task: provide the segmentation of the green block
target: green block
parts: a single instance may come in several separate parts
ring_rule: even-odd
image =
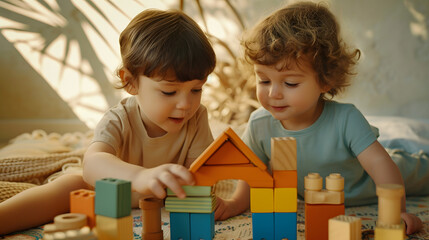
[[[177,212],[200,213],[209,213],[213,212],[216,205],[216,199],[215,195],[212,195],[208,197],[187,197],[183,199],[178,198],[170,196],[166,198],[165,203],[165,210],[171,212]]]
[[[104,178],[104,179],[96,181],[95,192],[96,192],[95,199],[95,214],[113,218],[119,218],[131,215],[131,182],[129,181],[111,178]]]
[[[183,185],[182,188],[183,188],[185,192],[187,197],[196,196],[208,196],[212,195],[213,191],[213,187],[211,186],[197,186]],[[167,189],[167,195],[170,196],[176,196],[174,192],[168,188]]]

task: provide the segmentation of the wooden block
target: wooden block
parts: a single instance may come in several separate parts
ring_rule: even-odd
[[[265,170],[249,165],[243,166],[239,165],[235,166],[225,166],[202,166],[198,171],[194,173],[194,178],[196,182],[196,185],[203,186],[213,186],[216,182],[220,180],[233,179],[240,179],[245,181],[252,187],[273,187],[273,179],[269,173]]]
[[[139,206],[142,212],[141,216],[143,225],[141,236],[142,236],[142,240],[157,240],[155,239],[162,240],[163,238],[163,231],[161,227],[162,222],[161,219],[161,209],[163,206],[163,200],[155,198],[145,198],[139,200]]]
[[[281,212],[285,213],[290,212],[297,212],[297,189],[295,188],[275,188],[274,191],[274,212]]]
[[[253,240],[274,240],[274,213],[252,213],[252,228]]]
[[[232,142],[227,140],[219,147],[217,151],[212,154],[210,158],[206,161],[204,165],[223,165],[244,164],[249,164],[250,162],[248,159]]]
[[[58,215],[54,218],[54,223],[52,224],[48,224],[44,226],[44,233],[49,233],[60,232],[68,230],[73,230],[80,229],[85,226],[87,225],[87,217],[85,214],[79,213],[68,213],[64,214]]]
[[[378,216],[377,223],[385,226],[394,225],[401,225],[401,200],[405,193],[404,186],[397,184],[384,184],[382,185],[376,185],[376,193],[378,197]]]
[[[284,137],[280,138],[271,138],[271,159],[270,161],[272,166],[272,170],[297,170],[297,147],[295,138],[291,137]]]
[[[88,226],[82,227],[84,228],[73,230],[69,230],[60,232],[50,233],[43,234],[43,240],[97,240],[97,238],[95,235]]]
[[[276,188],[297,188],[297,171],[295,170],[274,170],[273,172],[274,186]]]
[[[131,215],[120,218],[113,218],[100,215],[96,215],[96,224],[97,222],[96,228],[99,240],[129,240],[134,238],[133,233],[133,219]]]
[[[170,212],[170,239],[173,240],[190,240],[191,238],[191,234],[190,213],[186,213]]]
[[[274,213],[274,221],[275,239],[278,240],[282,239],[293,240],[297,240],[297,213],[295,212],[287,212],[283,213],[283,212],[279,213],[275,212],[277,213]]]
[[[339,216],[329,219],[328,223],[329,227],[329,240],[361,240],[362,238],[361,227],[361,219],[356,217],[351,216],[339,215]]]
[[[405,233],[405,225],[402,223],[397,225],[383,226],[379,226],[377,225],[375,229],[375,240],[403,240],[406,238]]]
[[[187,197],[195,197],[208,196],[212,195],[214,191],[214,187],[212,186],[198,186],[182,185],[182,187],[185,192]],[[167,189],[167,196],[176,196],[174,192],[168,188]]]
[[[309,190],[318,191],[322,190],[323,186],[323,178],[318,174],[320,173],[309,173],[308,175],[304,177],[304,186],[305,190]]]
[[[338,173],[331,173],[330,175],[326,177],[326,190],[331,191],[336,191],[340,192],[344,190],[344,178]]]
[[[254,213],[269,213],[274,211],[274,193],[273,188],[251,188],[250,191],[250,204],[251,212]]]
[[[201,213],[210,213],[214,211],[216,204],[216,195],[212,195],[208,197],[187,197],[183,199],[177,198],[179,197],[174,197],[170,196],[166,198],[165,205],[165,210],[171,212],[178,212]]]
[[[120,218],[131,214],[131,182],[123,180],[111,178],[107,178],[100,180],[96,181],[95,192],[96,190],[95,203],[95,214],[114,218]]]
[[[344,204],[335,205],[327,204],[309,204],[305,203],[305,240],[328,240],[329,237],[328,232],[328,226],[329,219],[335,217],[339,215],[345,215],[345,209]]]
[[[305,199],[305,203],[312,204],[343,204],[344,202],[344,192],[328,191],[324,189],[320,191],[315,191],[305,190],[304,199]]]
[[[192,173],[195,173],[200,167],[204,165],[207,160],[224,144],[224,142],[228,140],[228,136],[225,134],[220,134],[204,151],[191,165],[189,169]]]
[[[214,227],[215,223],[214,216],[214,212],[210,213],[190,213],[190,224],[191,240],[199,240],[203,239],[206,240],[210,240],[214,238]]]
[[[91,190],[81,189],[80,190],[72,191],[70,194],[70,212],[73,213],[81,213],[87,215],[88,225],[92,229],[95,225],[95,192]]]

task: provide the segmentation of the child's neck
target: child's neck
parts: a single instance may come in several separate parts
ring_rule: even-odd
[[[302,130],[309,127],[315,123],[318,120],[322,113],[324,108],[325,101],[321,98],[317,103],[316,107],[305,114],[305,115],[298,117],[292,119],[282,120],[281,121],[282,126],[287,130],[293,131],[297,131]]]

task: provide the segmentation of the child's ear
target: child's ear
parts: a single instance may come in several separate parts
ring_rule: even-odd
[[[129,94],[133,95],[137,95],[138,93],[138,83],[134,81],[134,77],[129,70],[125,68],[121,68],[119,71],[119,75],[123,86],[127,86],[124,88]]]

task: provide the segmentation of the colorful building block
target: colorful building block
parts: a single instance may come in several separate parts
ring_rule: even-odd
[[[297,171],[295,170],[274,170],[273,172],[274,186],[276,188],[297,188]]]
[[[344,204],[309,204],[305,203],[305,240],[328,240],[328,226],[329,219],[335,217],[339,215],[345,215],[345,209]]]
[[[291,137],[283,137],[279,138],[271,138],[271,157],[270,161],[272,166],[272,170],[297,170],[297,156],[296,158],[297,147],[295,138]]]
[[[113,218],[119,218],[131,215],[131,182],[124,180],[117,179],[111,178],[106,178],[101,180],[96,181],[95,192],[96,190],[95,203],[95,214]]]
[[[215,237],[214,236],[214,227],[215,223],[214,216],[214,212],[210,213],[190,213],[190,226],[191,240],[210,240]]]
[[[275,188],[274,191],[274,212],[287,212],[285,213],[292,212],[297,212],[297,189],[295,188]]]
[[[252,226],[253,240],[274,240],[274,213],[252,213]]]
[[[96,227],[98,238],[100,240],[129,240],[134,238],[133,231],[133,219],[131,215],[120,218],[113,218],[100,215],[96,215],[96,223],[97,221]]]
[[[273,188],[251,188],[250,191],[250,208],[252,213],[266,213],[273,212],[274,210],[274,193]]]
[[[295,212],[284,212],[279,213],[277,212],[275,213],[274,214],[274,230],[275,234],[274,239],[277,240],[281,240],[285,239],[290,240],[296,240],[297,238],[297,213]]]
[[[95,192],[91,190],[81,189],[80,190],[76,190],[71,192],[70,195],[70,212],[73,213],[81,213],[87,215],[88,225],[91,228],[95,227]]]
[[[190,217],[190,213],[172,212],[170,212],[170,239],[173,240],[190,240],[191,238],[191,228]]]
[[[339,216],[329,219],[328,223],[329,227],[329,240],[361,240],[362,238],[361,223],[361,219],[353,216],[339,215]]]
[[[213,194],[214,194],[214,187],[212,186],[198,186],[182,185],[183,190],[184,190],[187,197],[192,197],[209,196]],[[171,189],[167,188],[167,196],[176,196],[174,192]]]
[[[214,211],[216,204],[216,196],[214,195],[204,197],[187,197],[183,199],[176,197],[170,196],[166,198],[165,203],[165,210],[171,212],[178,212],[201,213],[210,213]]]
[[[139,200],[139,206],[142,212],[141,216],[143,224],[142,232],[141,235],[143,240],[163,240],[163,231],[161,227],[162,222],[161,221],[161,209],[164,205],[162,199],[152,198],[145,198]]]

